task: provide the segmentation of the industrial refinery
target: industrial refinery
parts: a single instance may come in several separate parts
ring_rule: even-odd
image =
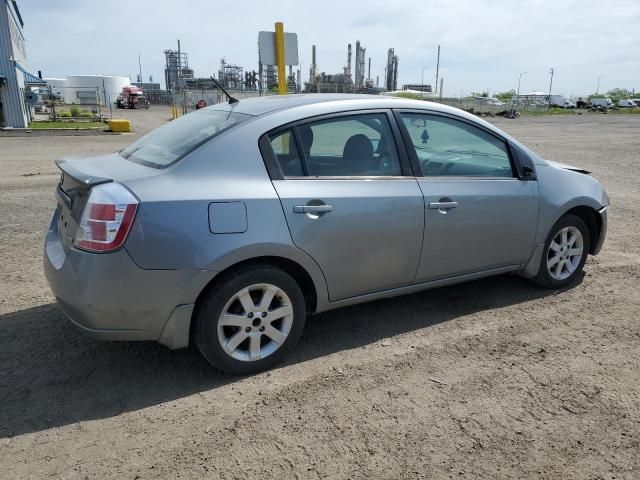
[[[319,68],[318,59],[318,47],[313,45],[311,51],[311,63],[307,80],[303,80],[303,75],[300,69],[294,70],[294,65],[288,65],[288,71],[286,80],[289,93],[363,93],[374,94],[383,91],[397,90],[398,68],[398,58],[393,47],[389,49],[386,60],[384,84],[380,86],[380,77],[371,77],[372,56],[366,57],[366,49],[358,39],[355,43],[355,59],[351,42],[347,46],[345,58],[346,62],[341,71],[329,73]],[[223,56],[218,70],[214,76],[216,81],[226,89],[244,91],[248,96],[252,93],[262,94],[274,90],[278,81],[276,68],[272,65],[264,65],[258,62],[258,70],[245,67],[228,61]],[[189,65],[187,52],[183,51],[179,39],[177,43],[178,48],[164,50],[165,60],[165,68],[164,73],[166,92],[175,93],[183,89],[216,89],[210,75],[198,77]],[[155,93],[149,92],[152,97]]]

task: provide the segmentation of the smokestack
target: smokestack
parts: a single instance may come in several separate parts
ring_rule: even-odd
[[[437,53],[437,57],[436,76],[436,80],[435,84],[436,92],[437,94],[438,84],[439,71],[440,53],[440,45],[438,45]]]
[[[348,47],[348,59],[346,73],[347,77],[350,78],[351,76],[351,70],[352,50],[352,46],[349,42]]]
[[[399,61],[398,56],[394,56],[394,90],[396,90],[398,89],[397,85],[398,73],[398,63]]]
[[[368,62],[368,72],[367,79],[370,80],[371,80],[371,57],[369,57]]]
[[[311,76],[310,81],[311,83],[315,82],[316,76],[317,76],[316,55],[316,45],[312,45],[312,61],[310,75]]]
[[[360,87],[360,75],[364,72],[360,72],[360,59],[361,51],[360,42],[358,39],[356,42],[356,57],[354,66],[355,74],[354,85],[355,83],[356,88]]]
[[[391,91],[395,90],[394,81],[395,71],[397,67],[397,58],[395,55],[394,48],[389,48],[388,52],[387,65],[385,72],[385,87],[387,91]]]

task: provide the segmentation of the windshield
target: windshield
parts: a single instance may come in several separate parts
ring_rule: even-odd
[[[163,168],[177,161],[202,144],[226,130],[252,117],[248,115],[214,110],[203,109],[185,115],[147,134],[120,152],[121,156],[132,161],[156,168]]]

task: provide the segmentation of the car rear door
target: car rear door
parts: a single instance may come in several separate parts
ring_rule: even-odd
[[[533,174],[520,179],[513,154],[506,141],[492,132],[462,118],[421,112],[399,111],[396,115],[414,166],[423,176],[417,178],[425,200],[425,226],[423,250],[416,278],[417,283],[504,268],[516,268],[526,262],[532,253],[538,220],[538,186]]]
[[[406,153],[395,148],[400,135],[390,111],[368,111],[319,117],[282,128],[272,133],[261,143],[263,154],[272,165],[270,171],[285,214],[294,243],[313,257],[323,271],[328,286],[330,302],[411,284],[415,276],[420,255],[424,223],[424,201],[416,179],[411,175]]]

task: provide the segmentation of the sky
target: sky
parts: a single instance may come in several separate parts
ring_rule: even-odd
[[[360,40],[372,62],[372,79],[379,75],[382,86],[388,48],[393,47],[399,58],[398,84],[417,83],[435,83],[437,45],[441,46],[440,77],[444,78],[444,96],[451,96],[486,91],[493,93],[517,88],[518,79],[522,71],[521,92],[549,90],[550,68],[554,68],[553,93],[575,96],[594,93],[600,76],[600,93],[616,87],[640,90],[640,0],[619,0],[608,2],[589,0],[427,0],[308,1],[300,0],[219,2],[212,0],[153,1],[141,0],[17,0],[24,22],[29,67],[34,73],[40,69],[45,77],[62,77],[75,74],[97,74],[129,76],[135,81],[140,53],[144,81],[151,75],[164,86],[164,49],[177,49],[177,38],[189,58],[189,65],[201,78],[216,74],[222,56],[229,63],[242,65],[246,70],[257,69],[257,39],[259,30],[274,31],[274,22],[282,20],[286,32],[297,32],[303,80],[308,80],[312,44],[317,45],[318,72],[339,73],[347,62],[347,44],[352,43],[355,57],[355,41]]]

